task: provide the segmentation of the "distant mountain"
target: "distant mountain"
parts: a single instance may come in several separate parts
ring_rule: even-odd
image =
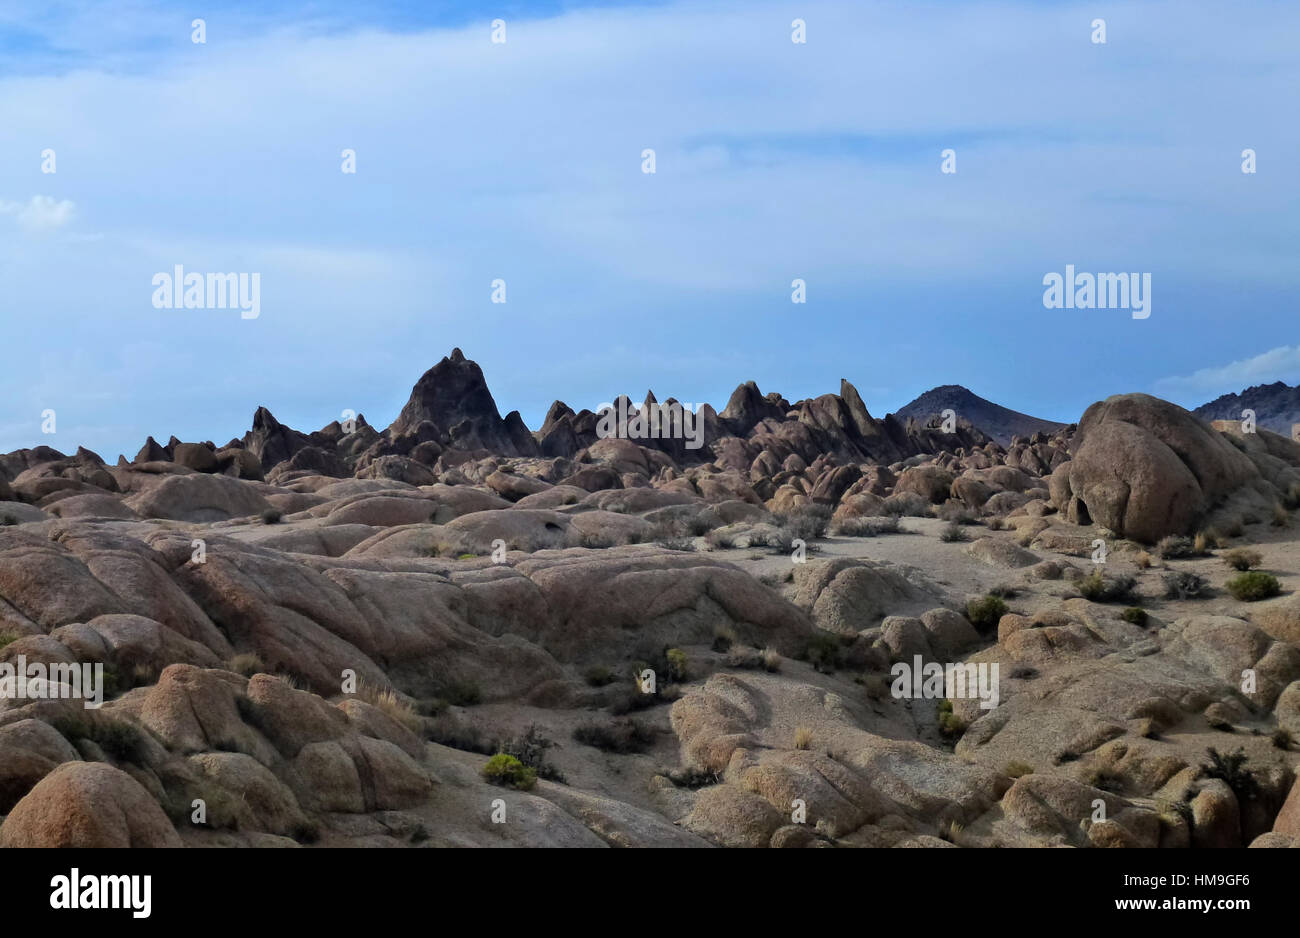
[[[1253,386],[1240,393],[1226,394],[1195,409],[1192,413],[1206,420],[1227,419],[1241,421],[1243,409],[1255,410],[1256,425],[1290,437],[1292,425],[1300,422],[1300,386],[1292,387],[1279,381],[1271,384]]]
[[[894,416],[903,421],[912,418],[923,421],[948,409],[953,410],[959,420],[966,420],[1004,446],[1008,445],[1015,436],[1030,436],[1037,432],[1054,433],[1068,425],[1034,417],[1000,406],[977,395],[965,387],[957,385],[946,385],[927,391],[898,411]]]

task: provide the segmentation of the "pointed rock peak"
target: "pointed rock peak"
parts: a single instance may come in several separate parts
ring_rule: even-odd
[[[461,363],[466,361],[465,357],[462,351],[459,347],[453,348],[453,349],[449,359],[452,363]]]
[[[279,423],[269,410],[264,406],[259,406],[255,413],[252,424],[252,429],[257,430],[271,430],[281,427]]]
[[[873,420],[866,406],[854,385],[846,379],[841,378],[840,395],[854,415],[856,422],[863,418],[867,421]]]
[[[657,399],[653,391],[648,389],[644,402],[643,402],[645,406],[656,404],[658,403]]]

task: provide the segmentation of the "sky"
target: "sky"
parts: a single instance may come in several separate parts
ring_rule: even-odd
[[[0,452],[40,444],[131,457],[147,436],[222,442],[245,433],[258,406],[307,431],[356,411],[381,428],[393,420],[421,374],[457,346],[481,365],[502,414],[515,409],[536,429],[553,399],[592,409],[622,393],[721,406],[744,380],[797,401],[855,383],[873,414],[892,412],[934,385],[959,384],[1018,411],[1068,422],[1109,394],[1148,391],[1189,407],[1258,382],[1300,382],[1300,122],[1300,4],[1277,2],[867,2],[863,0],[707,2],[171,2],[167,0],[4,0],[0,27]],[[1045,275],[1075,271],[1150,273],[1151,316],[1135,320],[1127,309],[1045,308]],[[258,274],[261,310],[156,308],[155,274],[185,272]],[[1244,149],[1256,151],[1256,173],[1242,173]],[[956,173],[942,173],[943,151],[954,150]],[[355,150],[355,173],[342,172],[344,149]],[[803,20],[806,43],[791,42],[794,19]],[[655,173],[642,172],[644,150],[655,150]],[[806,303],[791,302],[794,280],[803,280]],[[204,18],[205,43],[193,42],[194,18]],[[505,20],[505,42],[492,42],[495,19]],[[495,280],[505,281],[505,303],[492,303]]]

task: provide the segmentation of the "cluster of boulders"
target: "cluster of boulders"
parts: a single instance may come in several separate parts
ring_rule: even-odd
[[[965,420],[873,418],[854,387],[795,404],[746,382],[719,413],[700,407],[701,446],[679,438],[627,438],[631,401],[616,400],[617,433],[603,433],[600,414],[555,403],[535,433],[513,412],[502,419],[477,365],[456,350],[422,377],[396,421],[380,432],[359,416],[303,434],[259,408],[247,435],[226,444],[148,440],[132,461],[37,447],[0,456],[0,663],[102,664],[108,702],[97,711],[67,699],[0,699],[0,845],[454,844],[861,845],[1041,844],[1158,845],[1300,842],[1300,802],[1286,764],[1263,775],[1252,799],[1201,774],[1191,757],[1151,753],[1147,729],[1265,716],[1300,733],[1300,616],[1285,597],[1254,618],[1186,616],[1154,633],[1075,598],[977,630],[943,571],[859,556],[814,557],[760,583],[728,549],[789,551],[792,542],[894,515],[990,526],[985,536],[948,546],[978,581],[1019,571],[1027,583],[1074,583],[1083,573],[1056,555],[1086,557],[1098,537],[1148,542],[1222,519],[1269,512],[1300,490],[1300,446],[1269,433],[1206,426],[1170,403],[1132,394],[1093,405],[1077,426],[996,442]],[[498,789],[483,778],[474,711],[620,715],[649,703],[662,739],[640,765],[651,784],[614,792],[603,776],[582,787],[544,776],[531,791]],[[895,661],[998,663],[1006,680],[996,710],[954,700],[942,720],[967,727],[954,752],[932,701],[898,700],[877,686]],[[672,673],[672,692],[628,703],[629,678],[648,667]],[[1101,798],[1108,820],[1080,827],[1080,806]],[[1021,775],[1007,769],[1016,759],[1071,770]],[[497,799],[515,813],[516,825],[485,820]],[[1259,676],[1249,696],[1230,690],[1244,669]],[[567,771],[595,771],[569,746]],[[797,800],[810,820],[790,820]]]

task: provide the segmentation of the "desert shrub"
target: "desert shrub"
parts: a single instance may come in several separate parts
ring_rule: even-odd
[[[945,737],[952,738],[959,737],[967,727],[967,723],[954,713],[952,701],[946,698],[939,701],[938,708],[938,725],[941,732]]]
[[[1104,576],[1099,569],[1088,576],[1081,579],[1077,585],[1082,597],[1094,602],[1112,602],[1128,600],[1132,597],[1136,582],[1132,576]]]
[[[1003,774],[1011,778],[1019,778],[1029,774],[1033,774],[1034,770],[1030,764],[1022,761],[1011,761],[1004,767]]]
[[[488,783],[505,787],[512,787],[519,790],[529,790],[536,784],[537,772],[533,769],[526,766],[516,757],[503,753],[498,753],[491,757],[482,769],[482,775]]]
[[[1222,559],[1232,569],[1243,572],[1260,565],[1264,559],[1260,552],[1243,548],[1238,548],[1229,551],[1222,555]]]
[[[861,677],[860,682],[864,688],[866,697],[871,700],[882,700],[890,695],[890,684],[884,677],[878,674],[868,674]]]
[[[1288,527],[1290,523],[1290,515],[1288,511],[1281,502],[1274,503],[1271,525],[1275,527]]]
[[[1202,775],[1207,777],[1224,781],[1238,797],[1238,801],[1244,806],[1244,801],[1254,799],[1258,792],[1258,783],[1253,772],[1245,767],[1248,758],[1243,747],[1231,754],[1221,754],[1212,746],[1206,749],[1211,761],[1200,766]]]
[[[871,518],[872,527],[877,535],[895,534],[901,532],[899,517],[895,515],[888,515],[884,516]]]
[[[802,658],[810,663],[818,672],[825,673],[833,672],[837,667],[842,666],[842,646],[838,637],[828,632],[817,630],[809,639],[805,646]]]
[[[830,531],[833,535],[851,537],[875,537],[879,533],[873,521],[880,520],[869,517],[848,517],[835,519],[830,526]]]
[[[258,673],[266,672],[266,666],[260,657],[255,653],[241,653],[233,656],[227,663],[227,669],[246,677],[250,677]]]
[[[937,517],[943,521],[958,525],[975,525],[978,521],[978,515],[971,509],[960,503],[951,501],[939,507]]]
[[[1139,551],[1134,558],[1135,565],[1141,569],[1149,569],[1152,562],[1152,558],[1149,552],[1145,551]]]
[[[732,627],[724,623],[716,626],[714,630],[714,637],[711,646],[711,650],[718,653],[725,653],[736,643],[737,639],[736,633]]]
[[[1215,546],[1218,538],[1217,532],[1212,531],[1204,531],[1196,533],[1193,543],[1194,556],[1202,556],[1208,552],[1209,547]]]
[[[1123,792],[1124,782],[1122,775],[1110,769],[1094,767],[1083,773],[1081,780],[1087,785],[1111,793]]]
[[[423,728],[423,721],[411,704],[400,696],[395,690],[361,682],[358,687],[356,696],[380,710],[387,716],[414,733],[419,734]]]
[[[515,758],[525,766],[535,771],[540,778],[562,783],[566,781],[562,773],[547,760],[547,751],[555,746],[555,743],[544,735],[536,724],[530,724],[523,734],[508,738],[501,744],[501,753]]]
[[[1149,617],[1147,611],[1140,607],[1133,606],[1124,609],[1120,615],[1123,620],[1132,624],[1144,627],[1147,625]]]
[[[954,522],[948,524],[941,530],[940,539],[945,542],[960,542],[969,540],[969,536],[960,525]]]
[[[50,721],[52,726],[71,742],[81,739],[87,739],[94,743],[107,755],[116,761],[142,764],[144,752],[144,739],[141,730],[133,724],[95,711],[86,711],[84,716],[80,714],[59,716]]]
[[[1244,523],[1242,518],[1234,517],[1224,521],[1222,534],[1229,539],[1242,537],[1244,533]],[[1218,546],[1225,546],[1221,544]]]
[[[739,645],[735,645],[726,652],[725,660],[727,667],[739,669],[757,669],[763,666],[762,654],[756,649]]]
[[[1199,553],[1193,540],[1185,536],[1177,535],[1170,535],[1160,540],[1157,545],[1157,551],[1163,559],[1178,559],[1194,557]]]
[[[1209,588],[1208,582],[1204,577],[1188,571],[1171,571],[1165,573],[1162,578],[1165,589],[1165,599],[1178,600],[1196,598],[1203,598],[1208,594]]]
[[[676,681],[685,680],[687,676],[688,661],[685,652],[678,648],[669,648],[665,654],[667,660],[669,677]]]
[[[587,668],[584,672],[584,680],[589,686],[596,687],[602,687],[611,683],[616,679],[612,670],[605,666],[598,665]]]
[[[1275,576],[1259,571],[1248,571],[1231,579],[1226,583],[1226,587],[1234,598],[1240,601],[1256,601],[1279,595],[1281,587],[1280,583]]]
[[[270,508],[261,512],[260,518],[263,523],[269,525],[280,523],[282,517],[282,513],[279,509]]]
[[[813,738],[813,730],[805,726],[798,726],[794,732],[794,748],[800,750],[806,750],[810,748]]]
[[[1292,483],[1282,497],[1281,503],[1285,509],[1294,510],[1300,507],[1300,483]]]
[[[676,685],[656,683],[655,693],[643,693],[638,682],[634,681],[632,683],[619,688],[617,693],[611,698],[608,707],[610,713],[619,716],[672,702],[681,695]],[[656,674],[667,673],[656,668]]]
[[[1289,729],[1282,727],[1276,727],[1271,734],[1271,740],[1273,745],[1277,748],[1285,751],[1290,749],[1294,744],[1295,740],[1294,735]]]
[[[829,506],[811,504],[802,506],[788,513],[776,515],[778,525],[790,540],[799,539],[810,541],[824,536],[831,518],[832,510]]]
[[[1019,589],[1009,584],[999,584],[989,589],[988,594],[989,595],[1005,599],[1010,599],[1015,597],[1019,594]]]
[[[476,725],[463,721],[453,714],[443,714],[427,722],[425,726],[425,737],[431,741],[451,748],[488,755],[496,754],[500,748],[499,740],[485,732]]]
[[[654,729],[633,719],[622,719],[604,723],[588,721],[575,727],[572,734],[575,741],[608,752],[619,754],[639,753],[648,750],[654,743],[656,734]]]
[[[441,696],[451,704],[457,706],[471,706],[480,703],[482,699],[481,689],[477,684],[471,681],[456,680],[449,683],[444,689]]]
[[[0,650],[17,640],[21,636],[8,632],[0,632]]]
[[[968,600],[966,607],[966,615],[978,632],[985,634],[996,630],[999,621],[1009,610],[1003,598],[989,594],[982,597]]]
[[[779,652],[770,647],[763,650],[761,658],[764,670],[770,673],[779,671],[782,663],[782,657]]]
[[[693,790],[712,785],[718,784],[723,780],[720,773],[693,766],[688,766],[666,772],[666,776],[675,786]]]
[[[930,504],[926,499],[914,493],[905,493],[892,494],[884,500],[883,509],[887,515],[897,516],[928,517]]]
[[[997,531],[1002,530],[1005,526],[1005,520],[1000,516],[991,516],[985,520],[986,526],[993,531]]]

